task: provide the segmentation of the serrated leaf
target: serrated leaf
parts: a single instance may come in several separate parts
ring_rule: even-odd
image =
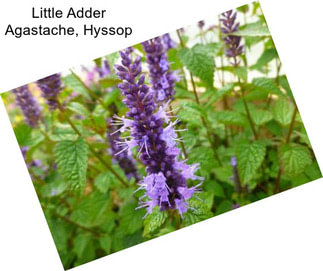
[[[110,254],[112,245],[112,241],[110,236],[104,236],[100,238],[99,241],[101,248],[106,252],[104,253]]]
[[[188,203],[189,204],[189,208],[187,212],[184,215],[184,217],[183,222],[185,226],[188,226],[193,224],[204,220],[213,216],[211,210],[210,212],[207,206],[203,201],[192,198],[191,198]]]
[[[261,22],[257,22],[253,23],[247,24],[246,25],[242,27],[237,31],[229,35],[241,36],[248,37],[255,37],[270,36],[270,33],[268,27]]]
[[[303,172],[306,168],[306,167],[312,163],[312,158],[308,148],[305,147],[301,145],[295,144],[285,144],[279,148],[279,159],[283,169],[283,173],[289,176],[295,176]]]
[[[252,118],[255,124],[258,125],[262,125],[270,121],[273,117],[271,113],[271,112],[264,110],[259,109],[255,109],[251,111]]]
[[[101,173],[95,178],[94,183],[95,185],[98,189],[100,191],[103,193],[107,193],[111,184],[112,180],[115,178],[110,171],[106,171],[108,172]]]
[[[65,124],[57,123],[54,128],[53,132],[50,134],[49,135],[50,139],[54,141],[58,141],[69,140],[74,141],[78,139],[79,135],[77,134],[76,133],[69,124]]]
[[[215,63],[214,58],[208,47],[204,45],[200,44],[196,44],[195,46],[190,49],[186,48],[182,48],[178,53],[179,58],[187,69],[195,76],[199,77],[203,81],[209,86],[213,86],[213,79],[215,68]]]
[[[68,109],[82,116],[87,117],[91,114],[90,113],[86,107],[80,103],[76,102],[72,102],[67,105],[67,107]]]
[[[83,254],[83,253],[88,245],[92,238],[90,235],[82,233],[83,234],[78,234],[74,239],[74,245],[73,250],[79,258],[81,258]]]
[[[246,117],[240,113],[235,111],[234,111],[222,110],[224,111],[220,111],[216,112],[215,117],[218,122],[229,125],[235,125],[242,126],[246,125],[247,121]]]
[[[209,99],[208,97],[208,103],[207,101],[206,106],[208,106],[212,104],[220,99],[225,95],[230,93],[234,88],[234,84],[228,84],[217,90],[218,91],[212,90],[210,91],[212,95]]]
[[[90,227],[97,226],[104,222],[104,215],[103,215],[106,211],[108,204],[108,194],[103,194],[98,191],[96,191],[89,194],[82,198],[81,202],[77,204],[71,216],[72,220],[83,226]]]
[[[138,206],[137,202],[135,202],[131,200],[131,201],[126,202],[121,208],[119,213],[120,219],[120,223],[119,227],[124,233],[128,234],[132,234],[142,228],[143,224],[143,218],[145,214],[145,210],[143,209],[136,209]]]
[[[58,142],[54,150],[55,158],[57,164],[58,170],[66,180],[69,184],[72,189],[78,192],[82,192],[85,186],[86,180],[87,163],[88,147],[84,139],[80,138],[75,141],[66,140]]]
[[[165,222],[168,216],[168,213],[165,211],[160,211],[158,207],[155,207],[152,213],[147,216],[144,221],[144,227],[143,236],[145,237],[149,237],[161,227]]]
[[[263,144],[256,142],[252,143],[244,143],[238,144],[236,151],[238,166],[239,175],[241,180],[243,184],[247,184],[254,176],[255,175],[258,168],[259,168],[263,161],[265,156],[266,150],[265,146]]]
[[[241,66],[237,66],[239,67],[234,67],[233,70],[234,74],[244,81],[247,81],[247,78],[248,72],[246,68],[247,67]]]
[[[83,96],[87,99],[89,99],[91,98],[84,84],[80,80],[74,73],[72,73],[64,77],[62,77],[62,80],[65,86],[70,89],[74,91],[75,91]]]
[[[262,67],[266,65],[274,59],[278,57],[277,52],[275,48],[269,48],[268,50],[267,48],[259,58],[255,64],[250,67],[252,69],[258,69],[258,70],[262,68]]]
[[[259,78],[254,78],[252,81],[252,85],[254,86],[256,90],[265,91],[269,93],[278,95],[282,95],[282,93],[278,86],[276,84],[273,79],[264,77],[257,77]]]
[[[272,108],[272,111],[274,119],[280,123],[281,125],[286,126],[290,124],[292,119],[293,111],[293,107],[291,103],[286,99],[282,98],[278,98],[280,99],[276,100]]]

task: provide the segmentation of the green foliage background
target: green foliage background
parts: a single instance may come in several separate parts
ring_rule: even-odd
[[[181,228],[296,186],[320,178],[321,174],[286,77],[282,72],[279,58],[258,2],[238,8],[241,27],[236,34],[241,36],[246,48],[239,67],[234,68],[224,54],[225,46],[221,38],[216,14],[210,27],[195,31],[187,30],[181,34],[182,44],[177,38],[177,33],[172,33],[172,38],[178,43],[177,47],[167,51],[172,70],[178,70],[181,79],[176,85],[176,95],[173,105],[181,122],[181,127],[187,129],[182,135],[189,163],[200,163],[199,175],[205,178],[201,193],[190,201],[190,210],[181,218],[174,212],[161,212],[156,208],[152,214],[145,217],[145,210],[137,210],[139,193],[133,193],[138,188],[134,180],[128,180],[120,167],[112,161],[106,136],[106,118],[112,116],[114,107],[120,117],[127,111],[117,86],[119,79],[113,74],[87,86],[82,77],[75,72],[65,73],[62,78],[65,86],[59,97],[65,111],[49,111],[36,86],[30,83],[29,88],[42,106],[42,125],[37,129],[32,129],[25,124],[20,110],[15,105],[13,93],[9,92],[2,95],[8,111],[19,145],[29,147],[26,158],[30,174],[64,267],[68,269]],[[94,61],[99,67],[103,60],[108,60],[111,66],[120,60],[117,53]],[[241,187],[237,187],[234,170],[230,162],[233,156],[237,159],[237,174]],[[134,46],[136,54],[143,55],[143,47],[139,44]],[[41,160],[43,167],[32,166],[31,162],[36,159]],[[137,161],[136,166],[143,177],[145,172],[141,163]],[[255,48],[261,48],[261,52],[253,62]],[[109,93],[103,90],[109,88]]]

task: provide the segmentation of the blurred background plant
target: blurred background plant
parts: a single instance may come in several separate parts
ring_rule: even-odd
[[[152,213],[145,216],[147,210],[137,209],[139,198],[144,195],[144,191],[137,191],[139,182],[146,176],[145,167],[137,155],[128,151],[116,156],[121,150],[118,144],[122,136],[129,136],[129,131],[122,134],[116,131],[120,128],[112,125],[112,116],[124,117],[128,111],[118,85],[121,81],[113,67],[121,61],[118,52],[96,59],[91,64],[45,78],[2,95],[20,147],[64,267],[68,269],[225,212],[285,190],[319,178],[321,174],[286,77],[282,70],[281,63],[258,2],[254,2],[196,24],[162,36],[158,41],[162,47],[159,53],[169,65],[163,77],[177,76],[171,83],[175,91],[171,92],[170,115],[179,119],[176,129],[181,131],[176,135],[182,139],[178,144],[181,150],[180,159],[190,165],[199,163],[198,175],[204,178],[200,191],[188,200],[188,209],[180,217],[174,209],[162,211],[155,207]],[[143,44],[136,44],[132,49],[133,58],[140,56],[147,85],[156,88],[167,84],[154,73],[154,60]],[[187,185],[191,187],[200,183],[188,178]]]

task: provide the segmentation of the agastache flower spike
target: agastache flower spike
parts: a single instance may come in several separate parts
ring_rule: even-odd
[[[230,161],[233,171],[233,176],[231,177],[234,183],[236,192],[240,194],[242,191],[242,189],[239,175],[237,165],[237,158],[234,156],[232,156]]]
[[[27,85],[25,85],[20,87],[13,90],[18,107],[19,106],[23,113],[25,120],[26,123],[33,128],[39,127],[38,126],[38,125],[41,115],[39,106],[36,100],[33,96],[29,90]]]
[[[114,157],[114,158],[120,167],[125,173],[125,174],[128,179],[135,178],[136,181],[139,181],[139,176],[135,165],[134,160],[130,154],[126,152],[122,152],[123,147],[119,144],[122,140],[120,131],[119,131],[117,126],[113,125],[111,119],[107,119],[107,135],[108,141],[110,145],[110,149],[111,153]]]
[[[165,50],[167,50],[167,51],[172,48],[175,48],[176,46],[175,42],[172,40],[169,33],[167,33],[162,36],[162,37],[164,44]]]
[[[58,96],[62,89],[61,77],[60,74],[56,73],[57,74],[54,74],[39,80],[36,82],[42,93],[42,96],[45,98],[50,110],[54,110],[59,107],[58,106]]]
[[[175,72],[170,71],[169,63],[167,59],[166,51],[163,45],[160,37],[158,37],[147,41],[143,42],[143,46],[146,53],[146,56],[149,69],[150,79],[156,100],[160,102],[166,101],[174,98],[173,97],[175,92],[174,90],[175,82],[178,81],[178,77]]]
[[[230,10],[221,14],[222,18],[219,20],[223,23],[222,24],[221,30],[224,35],[223,39],[227,47],[226,51],[225,52],[226,56],[230,58],[234,58],[234,63],[231,63],[235,66],[238,66],[239,62],[236,57],[240,55],[243,53],[244,46],[240,45],[241,39],[241,37],[239,36],[232,35],[232,33],[237,32],[239,28],[239,23],[236,22],[237,12],[233,13],[233,12],[234,11]]]
[[[125,97],[124,102],[129,109],[126,115],[131,121],[124,119],[118,117],[118,121],[123,120],[125,129],[129,130],[131,139],[124,142],[124,146],[132,141],[132,147],[136,146],[141,160],[146,167],[146,171],[147,175],[139,182],[139,189],[145,190],[145,194],[140,200],[138,208],[146,207],[147,213],[151,213],[154,207],[158,206],[161,211],[169,209],[177,209],[180,215],[186,212],[188,208],[188,201],[198,189],[198,185],[188,188],[187,183],[188,178],[202,180],[202,178],[194,175],[195,171],[198,169],[198,165],[189,166],[183,161],[178,161],[178,156],[180,152],[176,145],[177,137],[174,129],[172,128],[175,124],[171,122],[165,111],[167,105],[157,106],[154,99],[154,94],[144,82],[145,77],[141,72],[141,60],[139,56],[132,62],[129,51],[120,53],[122,65],[116,65],[117,74],[124,81],[118,86]]]

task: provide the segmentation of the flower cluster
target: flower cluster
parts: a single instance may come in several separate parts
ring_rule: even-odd
[[[222,13],[220,21],[222,22],[221,32],[225,35],[223,39],[225,43],[227,46],[225,53],[227,57],[231,57],[235,59],[233,65],[236,66],[239,64],[237,57],[243,53],[243,45],[240,45],[241,39],[241,37],[239,36],[232,35],[232,33],[237,32],[239,28],[239,24],[236,20],[237,15],[236,11],[234,14],[232,10],[229,10],[229,11]]]
[[[203,29],[205,25],[205,21],[203,20],[202,20],[198,22],[198,27],[201,29],[199,30],[203,30]]]
[[[232,177],[230,178],[233,180],[235,187],[235,191],[240,194],[242,191],[241,182],[240,184],[240,179],[237,166],[237,158],[234,156],[232,156],[230,162],[232,167],[233,173]]]
[[[168,50],[172,48],[175,48],[176,46],[175,42],[172,40],[169,33],[167,33],[162,36],[164,44],[165,50]]]
[[[60,74],[56,73],[57,74],[54,74],[44,78],[37,81],[37,84],[40,89],[42,93],[42,96],[45,98],[50,110],[54,110],[58,108],[58,96],[62,89],[61,77]]]
[[[166,101],[172,99],[173,99],[175,82],[179,80],[178,76],[175,72],[171,72],[165,49],[163,45],[160,37],[159,37],[143,42],[143,46],[145,51],[150,75],[150,81],[152,85],[152,88],[155,94],[155,97],[158,102]]]
[[[24,159],[26,163],[28,169],[32,167],[36,167],[41,169],[43,170],[47,169],[46,168],[43,164],[41,160],[32,160],[31,162],[27,163],[27,157],[26,157],[28,150],[29,152],[29,147],[27,146],[23,146],[22,148],[21,146],[21,151]]]
[[[13,90],[18,107],[19,106],[23,113],[25,118],[25,122],[30,126],[34,128],[38,127],[38,124],[41,116],[40,109],[40,108],[36,100],[30,92],[27,85],[25,85],[20,87]]]
[[[108,118],[107,123],[107,136],[110,147],[111,154],[114,158],[120,167],[125,173],[125,174],[128,179],[135,178],[136,182],[140,180],[134,161],[130,153],[126,152],[123,152],[123,147],[119,144],[122,143],[121,133],[118,129],[118,125],[113,125],[112,120]]]
[[[123,143],[124,151],[137,147],[141,161],[146,167],[147,176],[139,182],[140,188],[145,190],[145,194],[140,200],[140,207],[146,207],[148,213],[151,213],[154,207],[158,206],[160,210],[177,209],[180,215],[186,212],[188,208],[188,201],[198,189],[198,185],[189,188],[187,185],[187,179],[196,180],[202,180],[203,178],[195,175],[195,171],[199,168],[199,164],[187,165],[185,161],[179,161],[180,150],[177,147],[178,138],[174,129],[176,122],[171,122],[168,113],[166,111],[167,103],[159,106],[154,102],[154,93],[148,86],[144,84],[145,77],[141,72],[141,60],[139,56],[133,62],[128,51],[120,53],[122,60],[122,65],[116,65],[117,74],[123,81],[119,87],[125,97],[123,101],[129,109],[125,117],[117,117],[116,123],[123,125],[119,130],[123,132],[127,130],[130,132],[130,137]]]

